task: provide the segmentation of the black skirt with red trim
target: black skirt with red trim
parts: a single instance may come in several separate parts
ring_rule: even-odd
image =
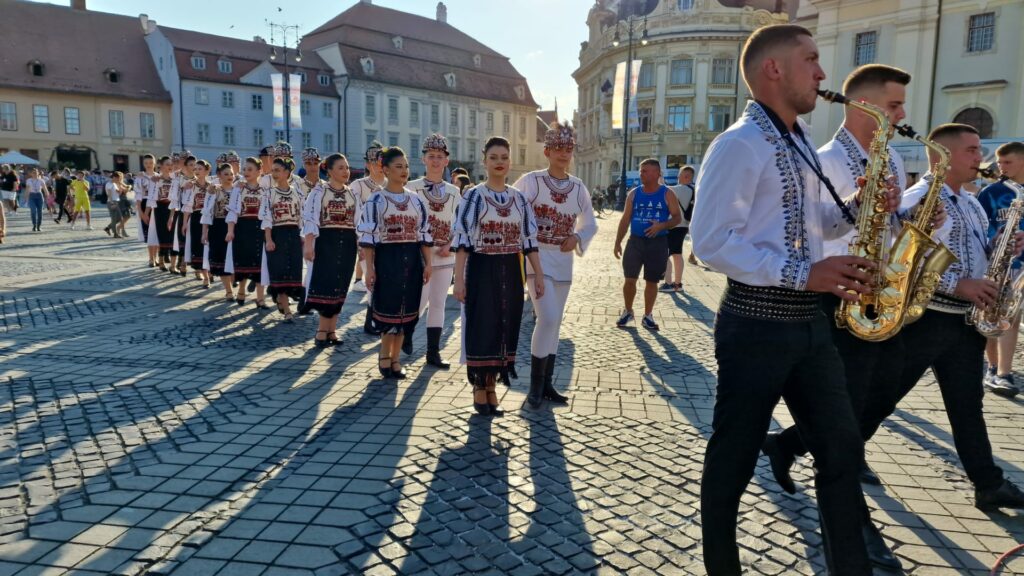
[[[173,248],[174,236],[173,230],[168,229],[168,224],[173,221],[172,212],[167,203],[161,203],[157,202],[154,208],[152,216],[155,220],[154,226],[158,241],[160,254],[164,256],[170,255]]]
[[[420,301],[422,295],[424,266],[420,243],[411,242],[377,244],[374,248],[374,265],[376,276],[370,311],[373,324],[382,334],[398,334],[414,329],[418,321]]]
[[[268,288],[268,292],[271,297],[276,299],[280,294],[285,294],[292,299],[300,301],[304,293],[304,289],[302,281],[302,241],[297,225],[273,226],[271,233],[275,249],[267,252],[267,265],[270,282]]]
[[[357,241],[355,230],[351,229],[321,228],[315,242],[314,256],[305,298],[299,308],[300,313],[307,314],[314,309],[325,317],[330,318],[338,315],[344,305],[356,263]]]
[[[264,233],[261,227],[261,221],[256,218],[240,218],[235,225],[235,233],[232,245],[232,251],[235,279],[239,281],[251,279],[257,282],[261,282],[262,262],[264,247]]]
[[[190,247],[191,253],[189,256],[189,263],[194,270],[202,270],[204,265],[204,250],[205,246],[202,243],[202,232],[203,226],[201,222],[201,215],[197,212],[191,215],[189,222]]]
[[[500,375],[507,383],[510,370],[514,369],[524,302],[523,289],[524,283],[521,257],[520,253],[492,255],[470,252],[465,273],[466,295],[464,310],[463,339],[469,383],[483,385],[485,375]]]
[[[179,249],[176,251],[172,249],[171,254],[183,256],[187,258],[188,255],[185,254],[186,236],[183,230],[184,214],[179,210],[174,212],[174,232],[177,236]]]
[[[210,273],[216,276],[224,276],[229,275],[225,271],[228,243],[226,242],[227,226],[224,218],[213,218],[213,224],[209,226],[208,233],[208,237]]]

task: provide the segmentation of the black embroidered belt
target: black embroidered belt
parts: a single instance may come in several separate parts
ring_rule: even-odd
[[[729,279],[719,307],[720,311],[747,318],[766,320],[795,322],[813,320],[821,314],[819,293],[792,290],[786,288],[753,286]]]
[[[950,313],[954,313],[959,314],[968,312],[973,304],[969,301],[944,294],[936,292],[928,306],[929,309]]]

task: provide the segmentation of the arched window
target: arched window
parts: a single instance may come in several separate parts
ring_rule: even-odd
[[[969,125],[977,129],[982,139],[992,138],[993,134],[994,120],[989,112],[979,107],[968,108],[958,113],[954,119],[954,123],[960,123]]]

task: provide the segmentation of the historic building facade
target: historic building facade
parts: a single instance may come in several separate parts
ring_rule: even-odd
[[[739,54],[750,32],[764,25],[789,21],[784,2],[719,2],[715,0],[645,0],[637,3],[626,0],[598,0],[587,15],[589,39],[581,45],[579,67],[573,74],[579,88],[579,103],[575,121],[579,134],[576,159],[578,175],[591,187],[604,187],[618,180],[621,170],[623,137],[620,129],[612,130],[613,85],[616,65],[627,58],[626,24],[631,16],[634,28],[634,60],[642,60],[636,96],[639,128],[631,129],[627,169],[634,172],[643,158],[654,157],[670,168],[699,162],[710,141],[742,113],[748,94],[739,73]],[[645,46],[640,41],[645,20],[647,33]],[[620,42],[615,47],[616,34]]]

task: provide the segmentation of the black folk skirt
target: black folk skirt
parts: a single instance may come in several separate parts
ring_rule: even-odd
[[[524,303],[523,289],[524,283],[521,254],[492,255],[469,253],[465,275],[466,293],[463,323],[463,341],[469,382],[474,385],[484,385],[484,376],[499,375],[507,383],[510,370],[514,370]]]
[[[141,238],[144,243],[148,243],[148,236],[149,228],[148,223],[143,223],[142,220],[141,215],[146,213],[148,201],[147,199],[142,199],[140,203],[140,210],[139,227],[141,231]]]
[[[208,235],[210,274],[218,276],[229,276],[230,274],[225,272],[228,244],[226,241],[227,225],[223,218],[215,218],[212,225],[209,226]]]
[[[422,295],[424,266],[420,243],[402,243],[380,244],[375,246],[374,257],[374,267],[376,271],[376,278],[371,303],[371,316],[374,326],[383,334],[400,334],[410,332],[418,323],[420,300]]]
[[[261,221],[256,218],[240,218],[235,225],[235,233],[232,245],[232,252],[235,280],[240,281],[251,279],[257,283],[261,282],[262,262],[264,251],[264,233],[261,227]]]
[[[197,212],[191,215],[189,222],[189,236],[188,241],[191,252],[189,255],[189,263],[194,270],[202,270],[204,266],[204,250],[205,246],[202,243],[202,234],[203,226],[201,222],[201,215]]]
[[[356,263],[358,247],[355,230],[351,229],[321,228],[314,247],[314,259],[308,272],[309,279],[307,284],[305,298],[299,308],[299,313],[306,314],[315,309],[323,317],[330,318],[338,315],[344,305]]]
[[[186,241],[186,236],[183,229],[184,214],[179,210],[174,212],[174,233],[176,236],[178,249],[176,250],[172,249],[171,254],[187,257],[185,253]]]
[[[155,231],[157,235],[160,256],[165,257],[171,255],[174,242],[174,231],[168,229],[168,224],[173,221],[172,213],[168,204],[157,203],[154,208],[153,213]]]
[[[269,277],[268,293],[271,297],[276,299],[278,295],[284,294],[293,299],[301,301],[304,291],[302,280],[302,240],[297,226],[290,225],[272,227],[271,236],[275,245],[275,250],[266,252]]]

